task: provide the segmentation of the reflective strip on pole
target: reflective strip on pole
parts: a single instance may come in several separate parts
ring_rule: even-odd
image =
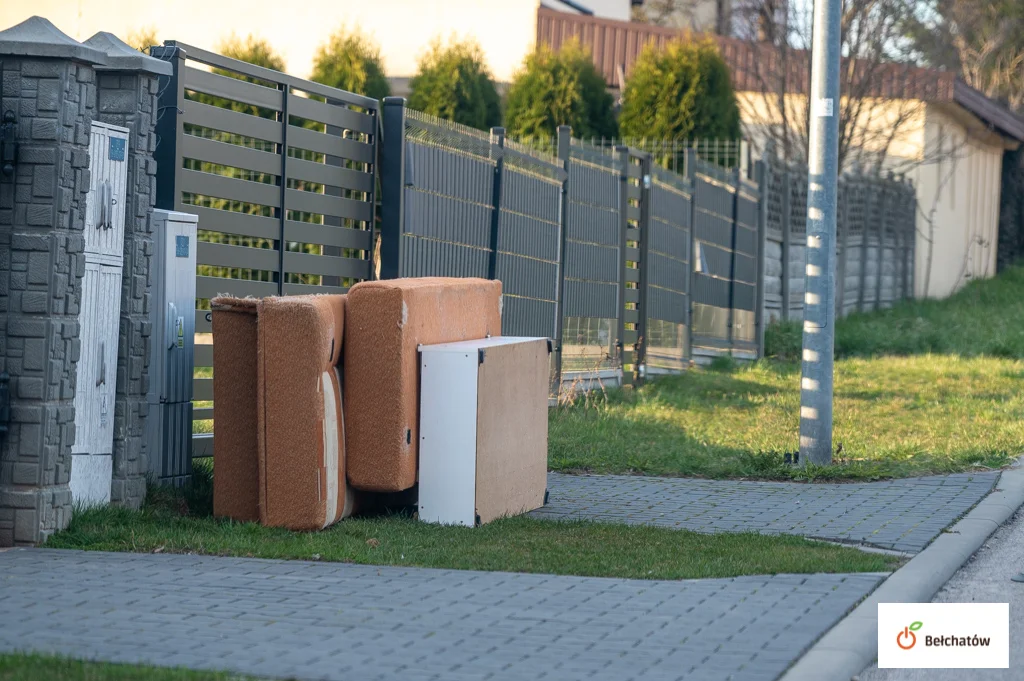
[[[800,419],[800,452],[803,463],[829,465],[832,459],[834,323],[838,164],[838,134],[841,0],[815,0],[814,9],[808,169],[806,266]]]

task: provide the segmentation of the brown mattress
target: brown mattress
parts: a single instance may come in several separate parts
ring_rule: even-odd
[[[351,288],[347,299],[344,359],[344,376],[347,470],[349,484],[358,489],[377,492],[396,492],[411,488],[416,483],[418,444],[419,363],[417,347],[421,344],[434,344],[499,336],[501,332],[501,282],[473,278],[411,278],[359,283]]]
[[[218,297],[211,301],[214,343],[213,352],[215,369],[213,386],[216,415],[214,495],[214,515],[242,521],[259,521],[259,503],[257,453],[258,449],[257,386],[257,299]]]
[[[323,529],[351,513],[353,500],[346,483],[345,430],[340,362],[345,322],[345,295],[320,295],[262,299],[259,304],[259,351],[257,401],[261,420],[259,428],[259,513],[262,524],[298,530]]]

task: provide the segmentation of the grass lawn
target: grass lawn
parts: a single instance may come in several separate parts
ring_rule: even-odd
[[[553,410],[549,422],[549,465],[554,470],[689,476],[783,479],[868,479],[1000,468],[1024,453],[1024,268],[1015,268],[991,280],[973,283],[955,296],[943,301],[908,302],[882,312],[851,316],[837,323],[834,442],[843,446],[829,469],[785,466],[782,455],[798,449],[800,324],[772,324],[767,333],[768,353],[776,357],[745,367],[692,371],[677,377],[660,378],[635,392],[611,391],[607,399]]]
[[[172,669],[142,666],[79,661],[57,656],[30,654],[0,654],[0,681],[246,681],[253,678],[218,672],[204,672],[181,669]]]
[[[903,358],[847,359],[836,361],[834,442],[844,448],[830,468],[796,467],[783,464],[783,453],[798,450],[800,369],[797,363],[764,362],[732,371],[693,371],[681,376],[660,378],[636,392],[615,391],[598,406],[574,406],[553,411],[549,420],[549,465],[553,470],[733,478],[805,479],[868,479],[996,468],[1007,465],[1024,451],[1024,362],[992,358],[961,358],[954,356],[923,355]]]
[[[650,579],[676,579],[783,573],[890,571],[900,564],[893,557],[792,537],[733,534],[708,535],[662,528],[544,520],[519,517],[504,519],[476,528],[428,525],[402,514],[348,519],[321,532],[303,533],[210,518],[205,475],[199,474],[199,486],[186,495],[164,488],[153,488],[143,511],[101,507],[76,513],[68,529],[51,537],[46,547],[113,551],[186,553],[347,562],[378,565],[394,565]]]
[[[943,300],[919,300],[903,302],[888,310],[850,315],[836,322],[836,353],[838,357],[872,357],[886,355],[940,354],[967,357],[985,356],[1024,360],[1024,265],[1006,270],[995,278],[973,281],[955,295]],[[766,335],[767,354],[792,359],[800,358],[801,340],[801,327],[799,323],[769,325]]]

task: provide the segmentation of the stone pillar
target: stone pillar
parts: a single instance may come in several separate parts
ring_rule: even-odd
[[[2,74],[0,117],[8,110],[14,113],[18,154],[12,177],[0,176],[0,368],[10,374],[10,429],[0,445],[0,546],[39,543],[68,524],[71,514],[70,470],[71,450],[75,435],[73,404],[80,347],[78,318],[85,261],[83,232],[86,197],[90,184],[89,142],[96,97],[94,65],[104,62],[104,54],[71,39],[43,18],[35,17],[0,33],[0,67]]]
[[[132,48],[110,33],[100,32],[83,43],[106,53],[106,65],[97,67],[98,90],[97,121],[129,128],[128,169],[116,394],[114,418],[113,475],[111,490],[111,502],[137,509],[145,499],[147,463],[144,448],[145,418],[148,412],[148,354],[151,258],[154,251],[149,219],[156,198],[156,163],[153,156],[156,146],[155,126],[157,115],[158,76],[171,74],[170,64],[150,57]]]

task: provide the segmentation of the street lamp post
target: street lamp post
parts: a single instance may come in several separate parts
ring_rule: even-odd
[[[834,332],[835,328],[835,290],[838,171],[838,125],[840,60],[841,0],[815,0],[814,5],[808,170],[806,267],[801,388],[800,429],[800,452],[803,463],[829,465],[832,458]]]

